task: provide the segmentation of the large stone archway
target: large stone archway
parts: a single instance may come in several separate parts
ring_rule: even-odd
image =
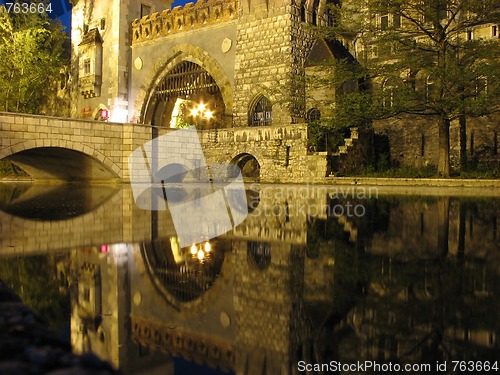
[[[190,65],[195,65],[207,73],[207,76],[211,78],[218,88],[221,102],[223,103],[223,113],[218,114],[225,119],[225,126],[232,125],[227,122],[231,117],[233,106],[233,89],[227,76],[220,64],[205,51],[200,48],[187,43],[183,43],[175,47],[167,54],[160,58],[153,68],[150,74],[149,79],[142,85],[134,105],[133,119],[141,123],[151,123],[152,116],[150,113],[155,105],[162,105],[166,107],[166,104],[155,102],[155,95],[159,86],[163,83],[174,70],[183,64]],[[171,111],[171,108],[159,108],[163,110]]]
[[[4,153],[2,157],[17,165],[27,172],[31,177],[38,180],[42,179],[77,180],[108,180],[122,177],[122,168],[101,152],[96,149],[80,143],[67,140],[57,139],[45,139],[43,145],[39,145],[35,140],[29,140],[15,144],[10,149],[11,153]]]

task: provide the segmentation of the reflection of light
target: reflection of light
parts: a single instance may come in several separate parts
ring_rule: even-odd
[[[205,256],[205,253],[201,250],[199,250],[197,254],[197,256],[199,260],[203,260]]]
[[[178,238],[174,237],[172,237],[169,239],[172,252],[176,264],[179,264],[183,262],[183,259],[181,251],[178,240]]]
[[[205,243],[193,244],[190,248],[189,252],[193,258],[196,257],[199,261],[203,261],[207,258],[212,250],[212,246],[207,240]]]
[[[100,249],[101,253],[107,253],[109,249],[108,246],[109,245],[104,244],[102,245],[101,245]]]
[[[191,254],[194,255],[197,253],[197,247],[193,244],[190,249]]]

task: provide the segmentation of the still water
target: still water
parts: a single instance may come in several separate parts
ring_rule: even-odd
[[[129,186],[102,186],[2,184],[0,188],[0,278],[16,290],[26,303],[43,315],[50,325],[68,339],[77,353],[92,351],[127,374],[223,374],[371,373],[397,369],[411,373],[480,373],[487,365],[490,373],[500,373],[500,251],[497,226],[500,210],[498,194],[465,190],[399,189],[265,185],[247,185],[248,217],[232,231],[195,247],[180,248],[170,212],[138,209]],[[193,218],[207,213],[192,211]]]

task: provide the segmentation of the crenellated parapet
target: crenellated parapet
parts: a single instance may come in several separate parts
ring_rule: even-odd
[[[159,13],[154,13],[132,22],[132,44],[150,40],[204,27],[229,21],[237,17],[237,0],[199,0],[195,3],[188,3],[183,7],[179,6]]]

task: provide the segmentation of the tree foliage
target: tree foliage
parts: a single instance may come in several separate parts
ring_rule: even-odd
[[[345,61],[334,61],[336,74],[331,78],[337,87],[344,81],[350,80],[358,83],[358,89],[344,92],[338,97],[335,118],[342,121],[353,122],[380,120],[407,114],[421,116],[437,122],[439,131],[439,159],[438,170],[441,175],[450,176],[449,151],[449,130],[451,121],[490,114],[500,110],[500,57],[499,38],[473,37],[474,30],[479,27],[500,22],[500,8],[495,0],[366,0],[361,3],[347,0],[341,5],[333,6],[331,12],[338,19],[334,26],[323,30],[327,34],[356,46],[358,64],[352,64]],[[366,90],[368,81],[371,85],[370,90]]]
[[[0,110],[4,111],[42,114],[59,114],[60,110],[57,106],[58,102],[55,98],[56,97],[62,69],[67,61],[64,45],[68,39],[60,24],[50,20],[46,14],[29,13],[7,13],[6,8],[0,5],[0,62]]]

